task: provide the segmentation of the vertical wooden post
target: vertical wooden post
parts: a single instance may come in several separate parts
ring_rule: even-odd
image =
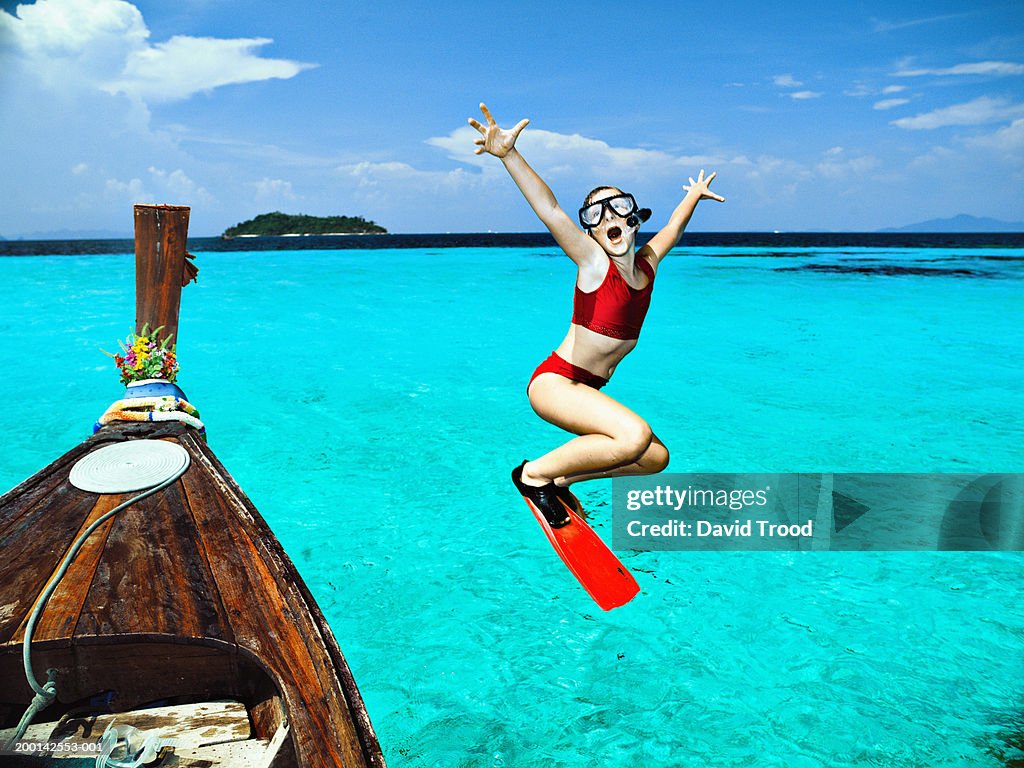
[[[171,344],[176,346],[182,283],[190,208],[182,206],[154,205],[134,205],[136,272],[136,331],[140,332],[146,323],[150,330],[163,325],[162,338],[171,337]]]

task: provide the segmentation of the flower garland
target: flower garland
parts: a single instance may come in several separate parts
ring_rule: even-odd
[[[147,322],[139,334],[131,332],[125,341],[117,341],[123,354],[104,353],[113,358],[120,373],[121,383],[126,384],[146,379],[165,379],[173,383],[179,370],[174,348],[170,343],[170,336],[161,340],[159,336],[163,326],[158,327],[150,331]]]

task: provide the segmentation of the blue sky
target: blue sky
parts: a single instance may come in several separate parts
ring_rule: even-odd
[[[0,1],[0,235],[11,238],[56,230],[130,232],[133,201],[192,205],[192,235],[211,235],[261,212],[364,215],[394,232],[537,231],[540,226],[495,158],[475,156],[467,120],[485,100],[502,124],[531,118],[519,146],[571,213],[589,188],[606,182],[622,186],[655,211],[652,228],[668,216],[689,176],[702,168],[718,171],[715,187],[728,204],[703,203],[691,227],[696,230],[870,230],[961,213],[1024,221],[1024,13],[1019,2],[700,3],[412,2],[300,2],[45,0],[23,5]]]

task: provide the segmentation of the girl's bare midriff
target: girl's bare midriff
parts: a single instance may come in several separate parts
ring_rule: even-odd
[[[600,334],[576,324],[571,324],[568,333],[556,350],[557,354],[568,362],[605,379],[609,379],[617,366],[626,355],[635,348],[638,339],[618,339]]]

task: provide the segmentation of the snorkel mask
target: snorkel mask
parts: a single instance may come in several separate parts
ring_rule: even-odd
[[[612,197],[594,202],[579,209],[579,221],[584,228],[589,230],[597,226],[603,218],[605,207],[610,208],[612,213],[625,218],[627,226],[633,229],[639,228],[640,223],[645,222],[651,217],[652,211],[647,208],[639,209],[632,194],[622,193]]]

